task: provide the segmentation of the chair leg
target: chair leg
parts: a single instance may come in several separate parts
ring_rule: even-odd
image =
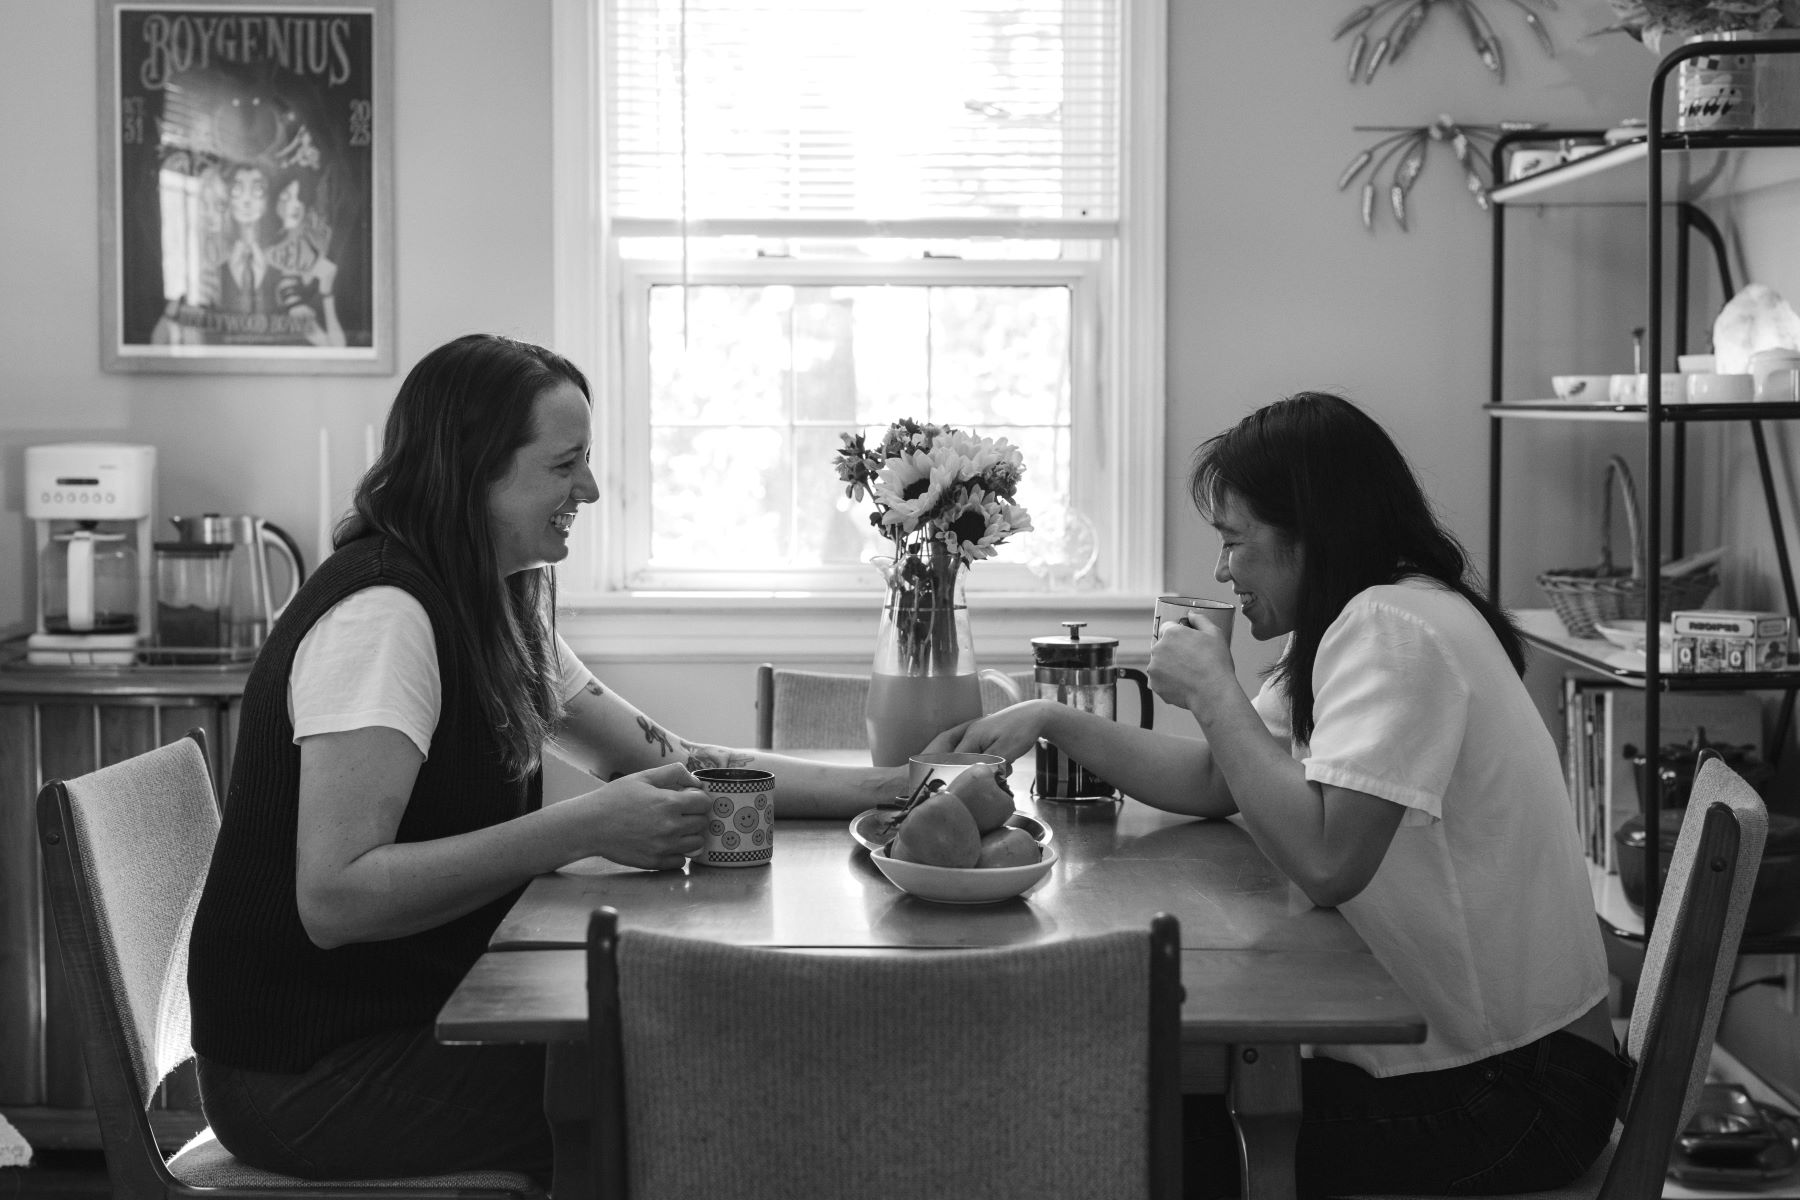
[[[1242,1200],[1294,1200],[1296,1148],[1301,1116],[1300,1054],[1298,1045],[1241,1045],[1230,1048],[1228,1098],[1242,1153]]]

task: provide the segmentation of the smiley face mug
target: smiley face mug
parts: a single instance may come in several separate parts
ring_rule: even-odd
[[[693,772],[709,796],[709,808],[702,849],[692,861],[709,866],[740,867],[768,865],[772,859],[774,832],[774,778],[771,773],[753,768],[702,768]]]

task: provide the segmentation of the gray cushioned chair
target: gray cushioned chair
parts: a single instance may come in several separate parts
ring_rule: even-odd
[[[147,1118],[148,1103],[167,1074],[192,1057],[186,980],[188,939],[219,825],[219,817],[200,730],[173,743],[73,779],[49,781],[37,800],[38,831],[62,961],[77,1004],[82,1043],[114,1200],[164,1200],[229,1195],[317,1200],[450,1200],[514,1200],[544,1196],[527,1175],[478,1170],[416,1178],[319,1183],[260,1170],[234,1159],[206,1129],[165,1163]]]
[[[1584,1176],[1566,1188],[1519,1194],[1538,1200],[1651,1200],[1662,1197],[1668,1164],[1677,1136],[1695,1112],[1708,1069],[1715,1033],[1734,970],[1743,924],[1761,859],[1767,830],[1767,810],[1755,790],[1713,751],[1703,751],[1651,933],[1630,1020],[1626,1051],[1636,1066],[1622,1123],[1616,1127],[1611,1144]]]
[[[588,949],[589,1037],[594,1087],[593,1170],[602,1199],[872,1197],[894,1200],[964,1197],[1095,1200],[1117,1197],[1173,1197],[1180,1194],[1179,931],[1175,918],[1159,913],[1147,928],[1001,948],[848,952],[733,946],[617,927],[617,913],[603,908],[590,918]]]
[[[757,719],[756,748],[768,750],[819,749],[868,749],[864,710],[869,687],[869,676],[778,668],[764,662],[757,670]],[[984,714],[994,712],[1011,702],[1002,689],[985,677],[980,683]],[[1024,696],[1032,695],[1035,685],[1033,672],[1012,675]]]

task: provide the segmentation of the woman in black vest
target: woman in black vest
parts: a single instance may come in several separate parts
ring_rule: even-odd
[[[247,683],[223,825],[192,931],[189,984],[204,1110],[221,1143],[250,1164],[308,1178],[379,1177],[503,1166],[549,1179],[552,1147],[542,1111],[543,1048],[440,1046],[430,1023],[530,877],[594,854],[644,869],[674,869],[700,848],[706,800],[689,768],[753,764],[776,772],[784,816],[851,816],[903,790],[905,771],[837,767],[688,743],[597,683],[553,630],[554,574],[578,508],[599,496],[590,467],[590,390],[580,370],[551,351],[495,335],[466,335],[426,355],[405,379],[388,418],[382,454],[361,481],[332,553],[281,615]],[[557,804],[541,806],[541,757],[546,747],[606,783]]]

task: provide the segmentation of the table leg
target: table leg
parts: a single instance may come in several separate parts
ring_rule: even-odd
[[[1293,1200],[1296,1194],[1295,1157],[1301,1112],[1300,1051],[1296,1044],[1238,1045],[1231,1048],[1228,1102],[1237,1132],[1242,1159],[1242,1200]]]
[[[591,1176],[591,1098],[586,1044],[582,1042],[553,1042],[548,1046],[544,1100],[544,1110],[551,1127],[554,1151],[552,1194],[556,1200],[591,1200],[594,1194],[594,1182]]]

